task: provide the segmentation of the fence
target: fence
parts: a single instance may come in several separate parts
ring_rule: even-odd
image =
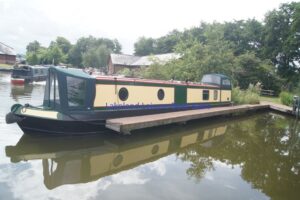
[[[262,96],[274,96],[275,95],[274,90],[265,90],[261,89],[260,94]]]

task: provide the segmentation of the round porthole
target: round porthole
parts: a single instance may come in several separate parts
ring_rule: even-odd
[[[159,89],[157,95],[157,96],[159,100],[163,100],[165,95],[164,90],[163,89]]]
[[[158,153],[159,150],[159,146],[158,145],[154,145],[152,148],[151,152],[153,155]]]
[[[122,162],[123,160],[123,156],[119,154],[120,155],[118,155],[114,158],[113,163],[114,167],[115,167],[119,166]]]
[[[128,97],[129,94],[127,89],[123,87],[123,89],[122,87],[119,91],[119,95],[118,93],[119,97],[119,99],[123,101],[125,101],[129,98]]]

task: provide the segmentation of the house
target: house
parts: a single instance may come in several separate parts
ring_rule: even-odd
[[[177,59],[181,57],[179,54],[173,53],[167,53],[169,54],[164,54],[145,56],[138,56],[122,54],[110,54],[109,58],[108,59],[108,65],[107,63],[108,69],[108,74],[116,74],[117,72],[127,68],[131,70],[149,66],[155,62],[159,62],[160,64],[164,64],[169,61],[173,59]]]
[[[5,44],[0,42],[0,64],[9,64],[11,65],[15,64],[16,60],[16,54],[13,48]]]

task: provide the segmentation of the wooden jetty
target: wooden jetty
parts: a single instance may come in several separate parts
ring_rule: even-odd
[[[292,108],[293,107],[285,106],[287,105],[276,104],[271,102],[261,101],[260,104],[263,105],[268,105],[270,110],[281,112],[281,113],[294,115]]]
[[[219,116],[239,113],[258,110],[272,110],[283,113],[289,114],[293,114],[292,108],[282,105],[272,103],[268,102],[261,102],[260,104],[250,105],[249,104],[243,105],[232,106],[222,107],[217,107],[205,109],[191,110],[165,113],[149,115],[130,117],[119,118],[111,119],[106,120],[106,127],[122,134],[130,134],[130,132],[134,130],[152,127],[166,125],[174,123],[184,123],[191,120],[200,119]]]

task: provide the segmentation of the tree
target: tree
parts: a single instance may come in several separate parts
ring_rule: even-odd
[[[224,39],[234,43],[235,55],[239,55],[247,52],[248,51],[254,51],[256,54],[260,52],[259,51],[261,46],[261,41],[263,26],[261,23],[254,19],[253,19],[245,21],[243,20],[231,22],[228,22],[224,24]]]
[[[149,55],[154,53],[154,39],[150,38],[140,37],[142,38],[139,38],[137,42],[134,45],[134,47],[135,55],[142,56]]]
[[[34,52],[27,52],[26,56],[26,60],[29,65],[35,65],[39,64],[39,60],[37,54]]]
[[[270,58],[273,64],[276,65],[278,75],[285,79],[290,84],[296,84],[299,80],[299,74],[300,46],[300,37],[299,33],[300,27],[300,2],[293,2],[286,4],[282,4],[278,10],[274,10],[268,13],[265,18],[265,23],[263,37],[263,56],[266,58]]]
[[[237,80],[237,82],[240,87],[240,88],[245,89],[251,84],[255,84],[259,82],[261,83],[264,89],[270,89],[275,91],[275,94],[279,94],[280,88],[282,82],[278,77],[274,68],[270,60],[262,60],[256,56],[254,52],[248,52],[246,53],[241,55],[235,58],[235,66],[239,66],[239,70],[235,72],[236,74],[235,76]]]
[[[83,65],[86,67],[105,68],[107,64],[107,59],[110,53],[110,50],[104,45],[102,45],[98,47],[93,49],[89,49],[88,51],[83,54]]]
[[[55,43],[62,51],[64,54],[68,54],[68,53],[70,50],[72,46],[72,45],[66,38],[62,37],[57,37]]]
[[[37,52],[40,48],[41,46],[39,42],[35,40],[35,41],[29,43],[26,47],[27,52]]]
[[[121,53],[122,47],[118,40],[116,39],[113,40],[114,44],[114,47],[113,52],[116,53]]]
[[[159,38],[155,41],[154,50],[153,54],[162,54],[174,52],[175,48],[176,45],[180,42],[180,38],[182,34],[182,33],[176,30],[174,30],[165,36]]]
[[[169,33],[165,36],[163,36],[157,39],[142,37],[141,36],[135,44],[134,43],[135,55],[141,56],[144,56],[152,54],[162,54],[174,52],[175,48],[175,47],[180,41],[182,34],[182,33],[176,30],[173,30],[173,31]]]
[[[45,56],[45,62],[48,64],[52,64],[56,65],[62,62],[63,64],[66,60],[66,58],[63,53],[61,49],[56,45],[54,46],[53,46],[47,49]]]
[[[106,66],[107,59],[109,54],[108,52],[120,53],[121,51],[121,46],[117,39],[113,40],[112,40],[105,38],[98,38],[98,39],[92,36],[90,36],[86,38],[84,37],[80,38],[76,43],[70,50],[68,55],[69,59],[69,62],[74,66],[83,67],[84,65],[86,66],[90,66],[101,67]],[[100,58],[96,58],[96,54],[100,56]],[[85,57],[85,59],[82,58]]]

